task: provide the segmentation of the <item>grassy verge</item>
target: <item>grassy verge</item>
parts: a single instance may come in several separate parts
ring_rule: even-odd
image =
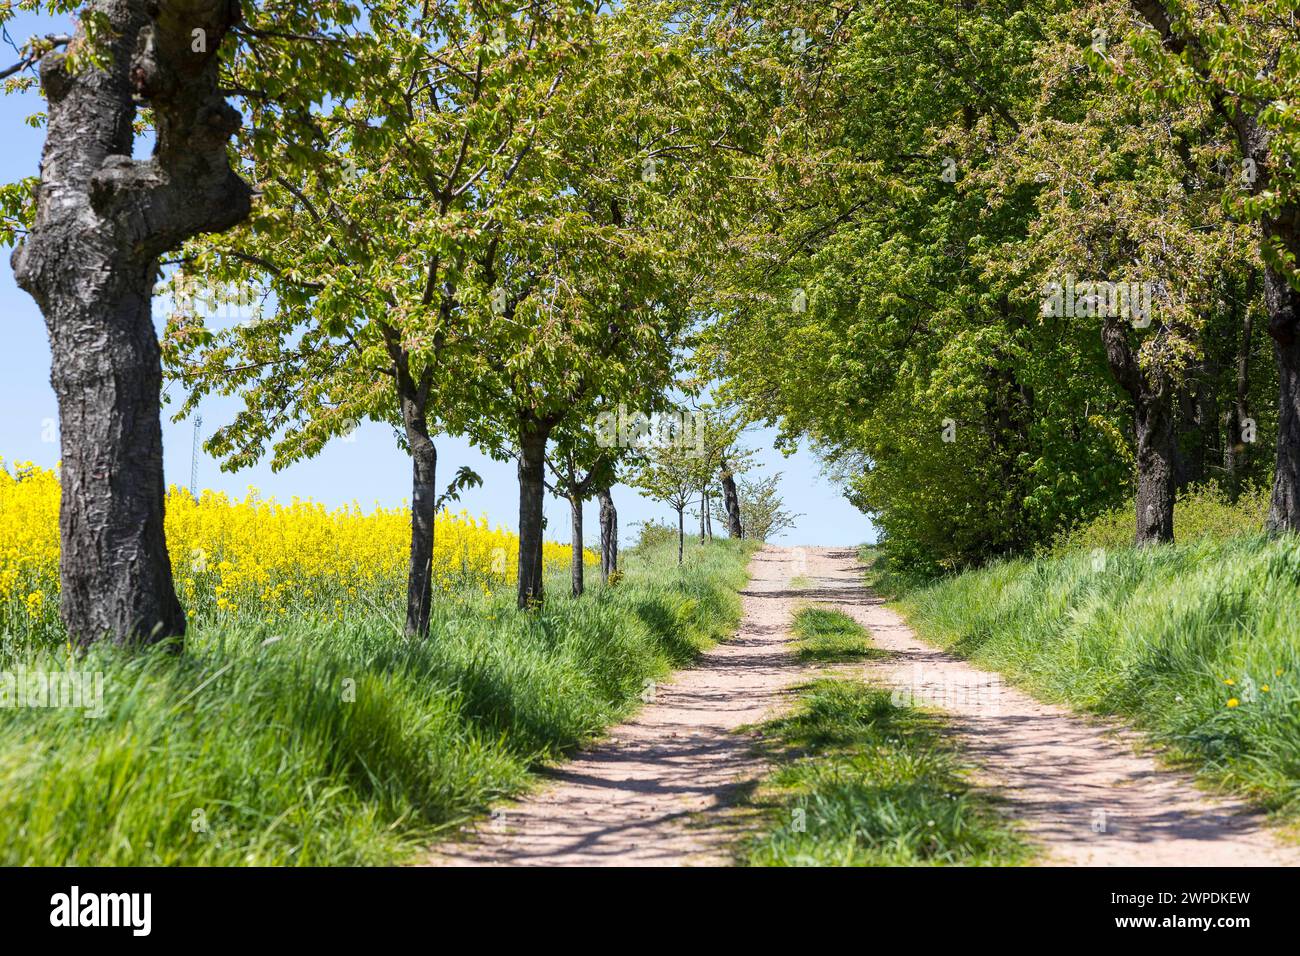
[[[1215,783],[1226,785],[1294,818],[1300,806],[1300,540],[1243,536],[1221,539],[1207,536],[1189,544],[1138,550],[1133,548],[1078,550],[1040,559],[1006,561],[903,592],[902,605],[914,625],[930,640],[1005,674],[1041,697],[1098,713],[1122,717]]]
[[[764,741],[779,769],[760,786],[750,801],[759,814],[759,830],[741,847],[741,861],[751,865],[993,865],[1025,862],[1032,852],[988,796],[964,782],[959,754],[943,736],[941,718],[895,702],[889,692],[852,679],[823,679],[803,687],[794,713],[763,725]],[[866,633],[845,614],[806,608],[795,621],[802,634],[823,635],[833,629],[842,645],[852,634],[860,646],[869,643]]]
[[[492,799],[525,787],[529,769],[578,745],[633,709],[645,681],[663,676],[735,627],[750,547],[722,541],[692,548],[685,567],[677,568],[675,544],[630,557],[624,580],[575,601],[562,596],[564,581],[555,580],[546,610],[532,615],[515,611],[512,593],[466,593],[439,597],[430,640],[409,642],[382,612],[334,623],[197,629],[183,654],[98,652],[72,662],[59,650],[0,652],[0,672],[20,675],[72,669],[103,673],[103,716],[88,719],[85,708],[0,707],[0,865],[378,864],[401,860],[441,830],[484,810]]]

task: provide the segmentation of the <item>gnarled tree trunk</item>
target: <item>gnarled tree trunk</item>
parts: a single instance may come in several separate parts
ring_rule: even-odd
[[[106,17],[105,68],[69,71],[64,54],[50,53],[41,61],[40,78],[49,108],[34,226],[12,258],[16,281],[35,298],[45,318],[52,352],[52,383],[59,405],[61,437],[60,612],[72,640],[84,645],[105,638],[118,642],[159,640],[184,635],[185,617],[174,590],[164,532],[164,491],[160,407],[160,353],[150,310],[159,257],[196,234],[230,229],[250,211],[250,189],[229,167],[226,143],[242,119],[217,91],[217,52],[227,31],[241,18],[238,0],[92,0],[87,9]],[[155,152],[147,161],[131,159],[136,97],[152,106],[156,128]],[[80,27],[73,44],[86,42]]]
[[[601,567],[602,579],[607,582],[610,576],[617,568],[618,546],[617,513],[609,488],[602,488],[597,491],[600,508],[599,516],[601,537]]]

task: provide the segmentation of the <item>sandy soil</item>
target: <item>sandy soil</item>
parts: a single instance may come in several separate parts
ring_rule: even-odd
[[[1133,737],[1037,701],[987,673],[919,641],[902,620],[864,587],[856,553],[845,549],[768,548],[754,556],[738,635],[704,654],[698,666],[677,673],[631,721],[611,731],[609,738],[551,772],[542,787],[518,803],[506,804],[460,840],[434,848],[427,863],[434,865],[677,865],[725,863],[744,820],[730,810],[739,789],[761,777],[766,767],[741,726],[758,724],[792,702],[791,690],[818,669],[799,665],[788,649],[790,619],[798,604],[812,600],[837,607],[868,627],[876,644],[894,653],[892,659],[866,664],[858,673],[891,683],[923,705],[940,707],[951,715],[952,726],[982,782],[998,788],[1044,850],[1047,863],[1095,865],[1300,865],[1300,847],[1282,846],[1240,802],[1212,797],[1197,789],[1187,776],[1164,769],[1135,751]],[[812,586],[792,591],[794,577],[808,577]]]

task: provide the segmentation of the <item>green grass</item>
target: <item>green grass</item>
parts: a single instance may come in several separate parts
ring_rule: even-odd
[[[795,645],[796,656],[803,662],[835,663],[887,657],[887,652],[872,646],[869,635],[866,630],[849,616],[839,611],[815,606],[802,607],[796,614],[793,631],[799,639]]]
[[[532,615],[515,611],[513,593],[447,595],[437,600],[430,640],[410,642],[393,623],[401,595],[388,610],[333,624],[197,629],[181,656],[151,650],[131,655],[103,648],[73,663],[60,651],[31,651],[0,643],[0,672],[75,669],[104,672],[104,717],[89,720],[77,708],[0,708],[0,865],[380,864],[404,860],[440,832],[485,810],[494,799],[527,787],[531,768],[571,750],[635,708],[645,680],[661,678],[734,628],[750,545],[722,541],[691,548],[685,566],[677,568],[675,544],[630,556],[624,581],[575,601],[563,596],[564,580],[553,580],[546,610]]]
[[[741,863],[770,866],[809,865],[876,866],[899,865],[1004,865],[1026,862],[1033,852],[989,796],[964,782],[959,755],[944,736],[940,718],[893,702],[890,692],[848,679],[826,679],[803,687],[796,712],[763,725],[764,739],[779,767],[749,800],[758,811],[758,831],[740,847]]]
[[[1174,760],[1187,762],[1208,780],[1251,796],[1265,806],[1295,818],[1300,805],[1300,539],[1205,535],[1192,543],[1143,549],[1067,550],[1053,557],[1002,562],[903,593],[902,608],[926,638],[1009,676],[1040,697],[1097,713],[1120,716],[1143,731]]]
[[[1235,502],[1215,483],[1189,488],[1179,495],[1174,508],[1175,535],[1181,544],[1206,539],[1222,541],[1237,536],[1258,534],[1262,530],[1267,513],[1271,489],[1267,485],[1246,486]],[[1090,521],[1060,536],[1046,551],[1056,556],[1099,548],[1108,549],[1124,548],[1133,544],[1135,531],[1135,504],[1131,500],[1124,505],[1103,513]]]

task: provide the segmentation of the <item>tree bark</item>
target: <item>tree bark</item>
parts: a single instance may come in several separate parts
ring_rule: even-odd
[[[728,533],[730,537],[739,539],[743,537],[743,528],[740,516],[740,506],[737,489],[733,474],[724,461],[720,471],[723,490],[724,504],[728,520]]]
[[[412,462],[411,536],[410,542],[405,633],[409,636],[423,638],[429,634],[432,593],[431,565],[435,541],[436,477],[437,452],[428,430],[424,404],[415,394],[402,398],[402,409],[406,434]]]
[[[1256,289],[1255,273],[1251,271],[1247,278],[1244,303],[1242,307],[1241,335],[1236,358],[1235,400],[1229,412],[1229,421],[1224,460],[1231,500],[1236,503],[1240,495],[1242,476],[1249,464],[1249,451],[1245,433],[1245,423],[1249,415],[1249,361],[1252,344],[1253,322],[1252,308]]]
[[[1175,539],[1173,530],[1175,437],[1171,382],[1158,369],[1150,372],[1142,370],[1129,341],[1126,327],[1120,318],[1103,319],[1102,336],[1109,366],[1116,379],[1133,400],[1137,448],[1136,463],[1138,480],[1135,541],[1140,546],[1171,542]]]
[[[238,0],[94,0],[87,10],[106,16],[105,67],[69,71],[64,53],[46,54],[39,71],[49,113],[34,225],[11,259],[17,284],[35,298],[45,318],[52,354],[51,382],[59,405],[61,439],[60,612],[71,639],[83,646],[101,639],[150,642],[184,635],[186,619],[175,593],[164,533],[164,489],[160,407],[160,352],[150,310],[159,257],[198,233],[229,230],[250,211],[250,189],[229,167],[226,142],[242,120],[217,91],[217,49],[240,15]],[[152,105],[157,143],[149,160],[131,159],[136,97]],[[205,51],[194,51],[194,30],[205,30]],[[87,42],[80,26],[73,44]]]
[[[679,520],[679,551],[678,555],[679,565],[683,563],[684,547],[684,506],[677,509]]]
[[[1288,284],[1285,277],[1270,268],[1264,274],[1265,299],[1269,315],[1269,334],[1273,336],[1279,376],[1278,429],[1276,452],[1276,465],[1266,529],[1271,533],[1300,531],[1300,340],[1297,336],[1297,321],[1300,316],[1300,297]],[[1291,240],[1292,254],[1300,254],[1300,245],[1293,226]]]
[[[544,482],[545,450],[548,436],[546,431],[530,424],[526,424],[521,428],[518,472],[519,486],[519,536],[517,601],[521,610],[540,606],[543,600],[543,568]]]
[[[1173,515],[1175,496],[1175,433],[1171,403],[1167,393],[1149,394],[1136,401],[1135,418],[1137,437],[1137,462],[1138,484],[1136,503],[1136,543],[1141,546],[1174,541]]]
[[[601,488],[597,493],[600,504],[601,556],[601,567],[602,579],[607,583],[610,576],[617,568],[618,545],[617,514],[609,488]]]
[[[572,585],[571,592],[573,597],[580,597],[584,591],[583,513],[583,500],[579,495],[574,495],[569,498],[572,516],[572,548],[571,571]]]

